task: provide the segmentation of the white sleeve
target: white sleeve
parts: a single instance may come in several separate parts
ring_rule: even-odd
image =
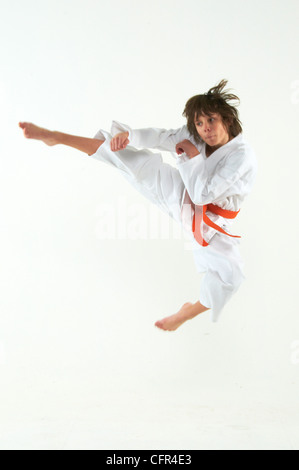
[[[226,157],[217,165],[213,174],[208,174],[206,161],[201,154],[187,160],[177,159],[177,166],[190,197],[194,204],[203,205],[220,201],[229,196],[243,193],[247,185],[247,174],[250,181],[253,170],[251,162],[244,152],[234,152]]]
[[[157,128],[132,129],[127,125],[120,123],[117,121],[112,121],[111,134],[114,135],[121,132],[129,132],[129,137],[130,145],[136,148],[154,148],[175,153],[175,145],[185,139],[190,139],[190,134],[186,125],[177,129],[169,129],[169,130]]]

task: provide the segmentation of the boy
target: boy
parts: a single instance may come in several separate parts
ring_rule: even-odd
[[[231,220],[237,216],[245,196],[249,194],[255,180],[257,165],[254,153],[243,137],[237,109],[228,102],[239,98],[222,90],[228,81],[222,80],[218,85],[210,89],[208,93],[191,97],[186,104],[183,114],[187,119],[187,125],[175,130],[156,129],[151,128],[135,130],[114,120],[111,131],[114,136],[101,129],[93,139],[69,135],[41,128],[29,123],[18,123],[24,132],[25,137],[41,140],[49,145],[62,144],[70,146],[86,153],[96,159],[116,167],[133,186],[146,197],[180,223],[193,235],[194,259],[198,272],[205,272],[200,288],[198,301],[194,303],[187,302],[174,314],[156,322],[155,325],[163,330],[174,331],[186,321],[208,310],[211,311],[211,321],[217,321],[225,304],[238,289],[244,279],[241,259],[238,248],[239,242],[238,237],[228,232]],[[150,152],[147,148],[155,148],[176,153],[177,168],[163,162],[161,155]]]

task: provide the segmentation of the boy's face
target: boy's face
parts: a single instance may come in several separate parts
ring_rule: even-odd
[[[218,113],[214,113],[209,116],[203,115],[196,116],[194,122],[198,133],[202,140],[207,143],[210,147],[214,148],[218,148],[227,143],[230,139],[229,135],[224,124],[223,123],[221,115]]]

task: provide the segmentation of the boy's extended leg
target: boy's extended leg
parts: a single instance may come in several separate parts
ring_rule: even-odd
[[[19,127],[23,129],[24,137],[31,139],[40,140],[49,146],[53,146],[59,144],[67,145],[90,155],[94,154],[99,147],[104,141],[99,139],[88,138],[67,134],[61,132],[55,131],[51,131],[47,129],[37,126],[31,123],[25,122],[20,122]]]
[[[59,144],[66,145],[103,160],[121,170],[131,183],[145,196],[165,211],[171,216],[175,215],[174,219],[179,219],[178,210],[182,198],[184,186],[178,171],[168,164],[165,164],[159,154],[154,154],[146,150],[140,152],[134,149],[129,149],[118,152],[112,152],[107,144],[97,152],[98,148],[106,141],[98,138],[86,138],[46,129],[27,122],[20,122],[19,127],[23,129],[25,138],[40,140],[46,144],[52,146]],[[178,312],[155,323],[158,328],[170,331],[174,331],[186,321],[209,309],[199,302],[193,304],[189,302],[184,304]]]

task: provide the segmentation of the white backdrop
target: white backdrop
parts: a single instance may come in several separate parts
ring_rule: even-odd
[[[298,448],[298,426],[299,322],[296,293],[298,278],[297,220],[298,168],[297,148],[299,95],[297,0],[213,1],[179,0],[98,0],[1,1],[0,34],[1,69],[0,84],[1,117],[0,215],[1,283],[0,314],[0,447],[4,449],[55,448],[143,449],[256,448]],[[40,142],[25,140],[17,122],[24,120],[65,132],[92,137],[100,127],[109,130],[113,118],[135,127],[177,128],[185,123],[182,113],[187,99],[216,85],[223,78],[228,79],[228,87],[241,98],[240,113],[245,136],[257,153],[259,168],[257,183],[234,225],[234,232],[242,235],[241,252],[245,260],[247,280],[222,313],[219,323],[211,324],[208,314],[200,315],[174,332],[163,332],[154,327],[154,321],[176,312],[185,301],[196,302],[201,278],[183,238],[159,232],[169,219],[129,186],[115,170],[75,150],[60,146],[49,148]],[[127,230],[141,207],[147,224],[152,216],[158,223],[158,237],[137,238],[127,231],[123,238],[105,239],[99,235],[103,207],[108,207],[119,225],[119,214],[128,211],[123,221]],[[164,160],[174,162],[167,153]]]

